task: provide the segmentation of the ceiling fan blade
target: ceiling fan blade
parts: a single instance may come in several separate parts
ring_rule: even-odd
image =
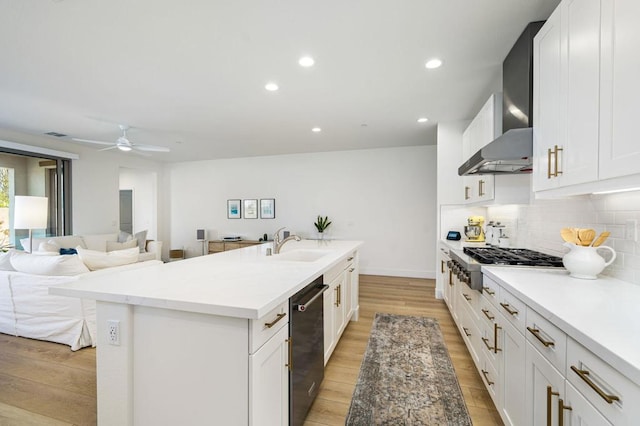
[[[80,142],[84,142],[97,144],[106,145],[113,145],[113,142],[108,142],[92,140],[77,138],[72,138],[72,140]]]
[[[97,150],[99,151],[104,151],[116,149],[117,147],[116,145],[112,145],[112,146],[105,148]]]
[[[132,147],[141,151],[158,152],[170,152],[170,149],[166,147],[163,147],[151,145],[137,144],[132,144]]]

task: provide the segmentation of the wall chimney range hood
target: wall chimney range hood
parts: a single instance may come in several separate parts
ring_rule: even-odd
[[[512,48],[503,63],[503,98],[502,135],[482,148],[461,165],[458,170],[458,175],[532,173],[533,143],[532,133],[533,117],[533,39],[545,21],[529,23]]]

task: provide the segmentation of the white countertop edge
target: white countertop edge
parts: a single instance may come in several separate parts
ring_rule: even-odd
[[[318,261],[305,263],[290,261],[279,261],[279,266],[294,268],[309,268],[309,272],[295,284],[256,307],[245,307],[230,303],[222,304],[184,300],[169,300],[156,297],[137,294],[117,293],[92,289],[90,275],[81,281],[48,288],[50,294],[87,299],[93,299],[99,302],[105,302],[135,305],[182,311],[248,319],[258,319],[267,314],[307,285],[337,265],[352,252],[359,249],[363,245],[363,241],[351,241],[333,240],[334,244],[329,244],[322,242],[321,250],[327,250],[335,252]],[[216,265],[224,265],[227,260],[233,265],[242,266],[242,252],[263,251],[271,245],[265,244],[265,248],[257,245],[213,255],[191,258],[198,262],[206,261]],[[309,243],[298,245],[291,242],[283,253],[298,249],[306,250],[313,249],[317,242],[303,239]],[[140,274],[140,270],[118,272],[118,280],[125,280],[132,274]],[[181,263],[185,265],[190,259],[149,267],[152,268],[161,268]],[[107,279],[110,275],[101,275],[99,279]],[[216,256],[214,259],[208,256]],[[330,247],[335,244],[335,248]]]
[[[514,287],[500,276],[500,271],[505,271],[504,267],[482,266],[482,272],[503,286],[515,296],[538,313],[558,327],[570,337],[598,356],[636,384],[640,386],[640,365],[636,365],[614,352],[608,347],[603,345],[593,336],[586,331],[582,330],[579,325],[573,324],[563,319],[561,313],[552,312],[543,305],[530,297],[525,293]],[[629,284],[612,278],[606,278],[612,282],[620,281],[620,283]],[[529,271],[535,273],[535,270]]]

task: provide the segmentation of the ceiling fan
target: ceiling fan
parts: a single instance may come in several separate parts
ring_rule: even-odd
[[[129,126],[125,125],[119,125],[120,130],[122,131],[122,135],[114,142],[108,142],[85,139],[77,138],[72,138],[73,141],[83,142],[101,145],[107,145],[109,146],[98,151],[104,151],[116,149],[126,152],[132,151],[140,155],[148,156],[147,152],[170,152],[170,148],[151,145],[132,143],[127,137],[127,130],[129,130]]]

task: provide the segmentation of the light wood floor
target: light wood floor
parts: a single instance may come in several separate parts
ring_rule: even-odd
[[[443,301],[434,298],[434,280],[407,279],[360,275],[360,320],[349,324],[327,366],[321,390],[304,425],[343,425],[349,406],[375,313],[380,312],[433,317],[438,319],[474,425],[502,425],[501,421],[462,341]],[[95,350],[89,347],[72,353],[67,346],[0,334],[0,426],[31,426],[96,425],[96,414]]]
[[[474,425],[481,426],[494,426],[503,424],[475,367],[466,347],[444,302],[435,298],[435,280],[399,278],[360,275],[360,317],[358,322],[350,322],[327,365],[325,371],[325,376],[318,395],[305,422],[305,426],[330,425],[344,425],[346,417],[373,321],[376,312],[431,317],[438,320],[468,408]]]

